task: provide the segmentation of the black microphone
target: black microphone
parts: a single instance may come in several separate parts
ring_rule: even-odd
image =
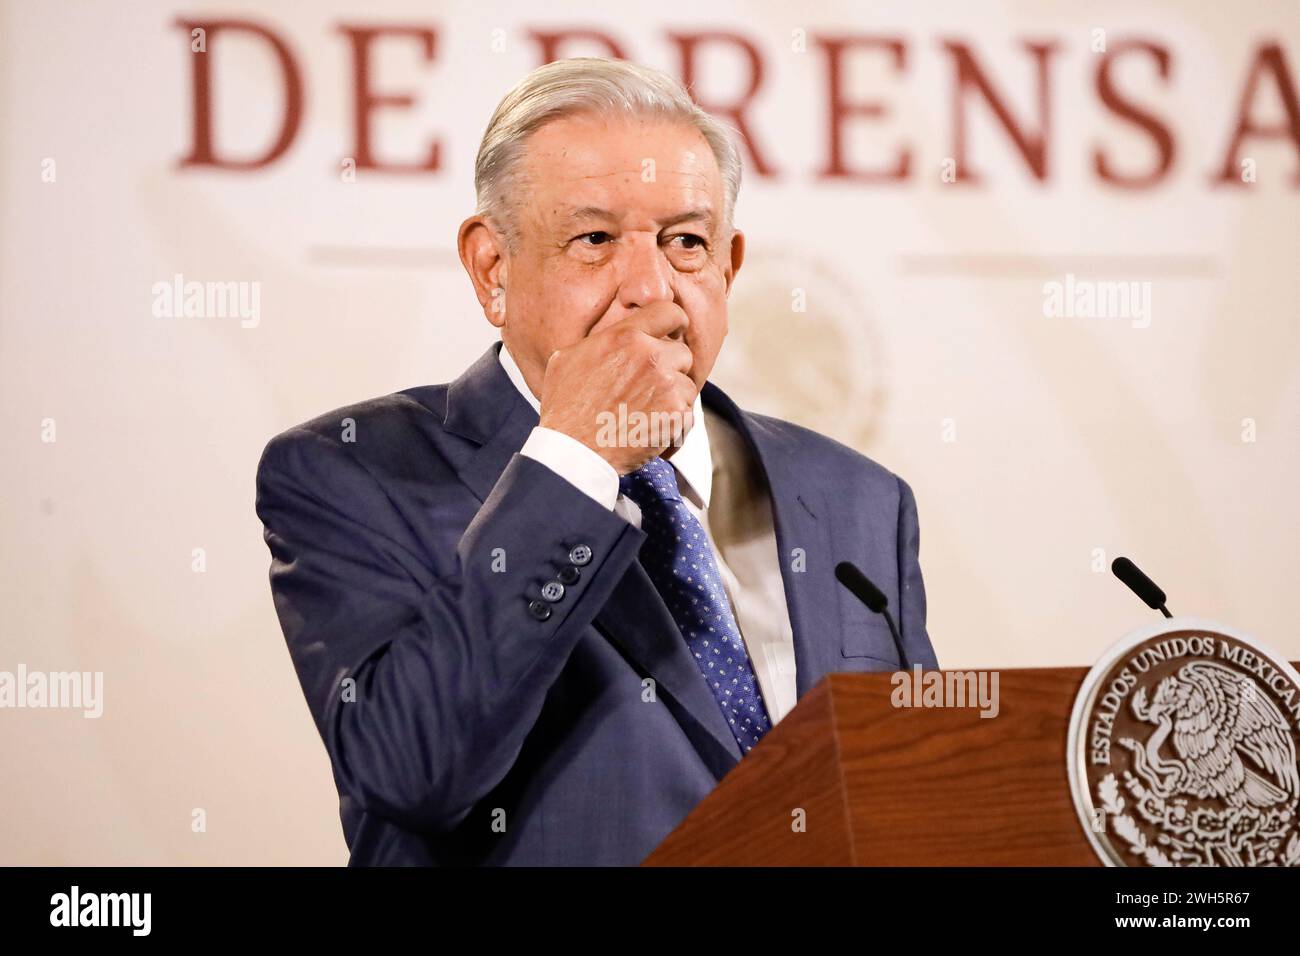
[[[1166,594],[1129,559],[1121,556],[1113,561],[1111,568],[1114,575],[1128,587],[1151,608],[1162,612],[1165,618],[1172,618],[1171,614],[1166,607]]]
[[[901,669],[906,670],[908,665],[902,642],[894,620],[887,607],[887,598],[862,571],[850,562],[842,561],[835,566],[836,579],[860,600],[868,609],[885,617],[897,648]]]

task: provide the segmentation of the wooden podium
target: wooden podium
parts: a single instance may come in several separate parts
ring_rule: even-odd
[[[765,866],[1102,865],[1085,836],[1072,801],[1065,756],[1069,719],[1087,668],[1000,670],[998,715],[980,718],[978,708],[896,708],[891,702],[891,673],[830,673],[800,701],[643,862],[648,866],[709,865]],[[803,809],[806,832],[794,831],[795,809]]]

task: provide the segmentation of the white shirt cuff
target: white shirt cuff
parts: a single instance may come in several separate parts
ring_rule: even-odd
[[[535,426],[519,452],[537,461],[548,468],[607,509],[613,511],[620,492],[619,478],[615,469],[598,454],[583,443],[564,433],[541,426]]]

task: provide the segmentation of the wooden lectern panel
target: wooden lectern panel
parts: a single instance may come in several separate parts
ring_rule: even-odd
[[[1101,866],[1082,828],[1071,795],[1065,754],[1073,704],[1088,671],[1084,668],[999,670],[998,716],[982,718],[978,707],[897,707],[892,703],[893,673],[835,673],[827,675],[713,790],[645,861],[642,865],[871,866]],[[806,829],[792,825],[800,812]]]
[[[1074,700],[1086,673],[1085,667],[1000,671],[998,716],[982,719],[977,708],[894,707],[890,673],[828,675],[739,763],[646,860],[644,865],[898,865],[1100,865],[1082,830],[1071,797],[1065,759],[1068,725]],[[796,808],[804,810],[805,833],[792,828]]]

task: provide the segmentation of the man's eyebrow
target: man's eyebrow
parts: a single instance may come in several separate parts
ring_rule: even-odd
[[[714,221],[711,210],[707,207],[697,207],[678,213],[659,222],[662,229],[684,222],[693,221],[701,221],[711,230]],[[566,224],[587,219],[617,219],[616,215],[610,211],[596,206],[583,206],[572,210],[562,215],[561,222]]]
[[[595,218],[604,219],[613,218],[613,213],[600,207],[590,206],[583,206],[568,212],[561,217],[563,222],[568,222],[586,219]]]
[[[714,222],[712,211],[706,207],[699,207],[682,212],[663,221],[660,225],[667,227],[689,221],[698,221],[704,223],[707,229],[711,230]]]

